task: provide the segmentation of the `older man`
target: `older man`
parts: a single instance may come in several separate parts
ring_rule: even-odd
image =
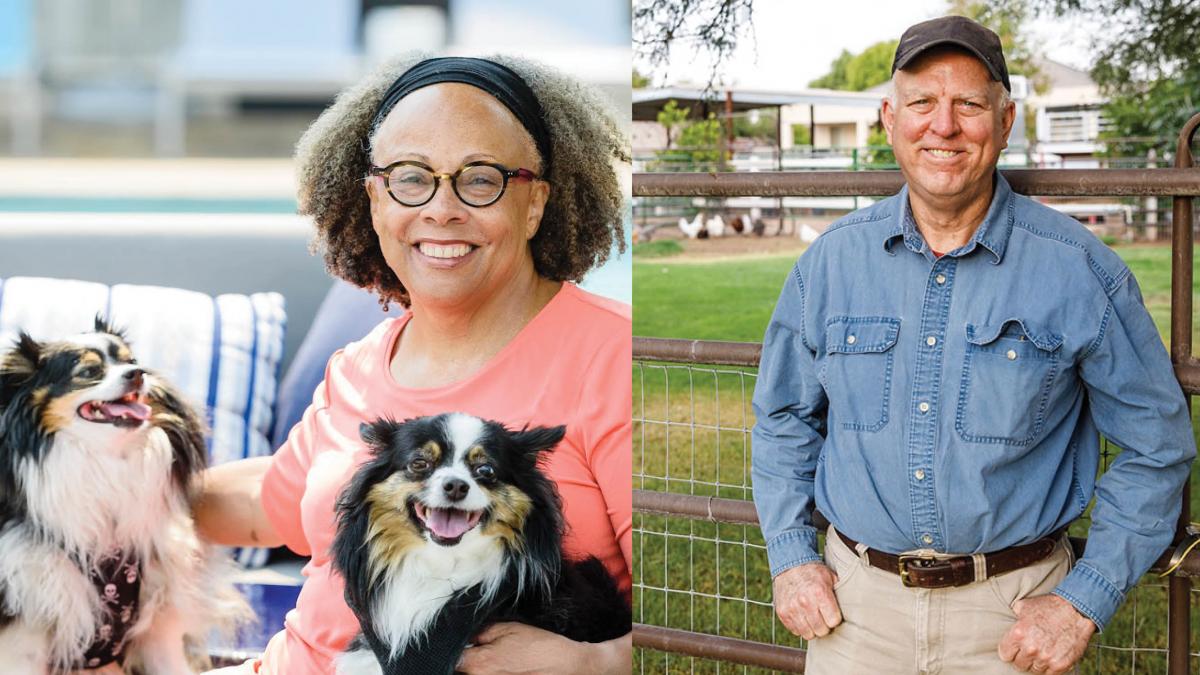
[[[766,335],[754,402],[753,461],[754,493],[771,564],[777,612],[787,628],[809,640],[808,671],[814,673],[921,673],[1066,672],[1079,660],[1093,632],[1104,627],[1131,588],[1171,541],[1183,484],[1195,451],[1187,410],[1164,347],[1125,263],[1074,220],[1013,192],[995,167],[1016,116],[998,36],[966,18],[947,17],[912,26],[901,39],[893,67],[894,92],[883,104],[882,119],[907,183],[899,194],[834,222],[801,258],[787,279]],[[1063,532],[1082,513],[1095,495],[1087,554],[1075,563]],[[1100,433],[1123,449],[1097,484]],[[831,521],[822,564],[812,520],[814,504]]]

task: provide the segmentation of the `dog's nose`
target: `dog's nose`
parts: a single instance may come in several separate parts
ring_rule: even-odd
[[[141,369],[135,368],[128,371],[123,375],[124,379],[131,382],[135,387],[140,388],[142,385],[145,371]]]
[[[463,499],[467,494],[469,490],[469,486],[465,481],[455,478],[447,479],[443,484],[443,490],[447,499],[457,502]]]

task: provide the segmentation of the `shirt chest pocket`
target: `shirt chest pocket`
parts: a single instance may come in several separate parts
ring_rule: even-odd
[[[899,319],[883,317],[833,317],[826,322],[826,358],[822,373],[829,400],[829,421],[851,430],[874,432],[883,429],[887,423],[895,347],[900,326]]]
[[[1033,442],[1041,432],[1044,421],[1048,396],[1060,366],[1059,361],[1062,337],[1014,317],[1000,323],[985,325],[966,325],[966,348],[955,427],[963,440],[970,442],[1027,445]]]

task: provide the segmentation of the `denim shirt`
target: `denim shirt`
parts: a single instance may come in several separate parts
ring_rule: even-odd
[[[1137,283],[1123,261],[1075,220],[1017,194],[998,172],[988,213],[968,244],[936,258],[916,228],[908,203],[908,190],[837,220],[802,256],[785,283],[765,336],[753,406],[757,420],[752,435],[753,491],[773,575],[819,558],[811,516],[814,505],[848,537],[893,554],[919,549],[964,554],[995,551],[1041,538],[1076,520],[1096,496],[1086,553],[1055,591],[1102,629],[1139,578],[1171,542],[1195,449],[1188,412],[1165,347],[1143,303]],[[1097,483],[1100,433],[1122,449]]]

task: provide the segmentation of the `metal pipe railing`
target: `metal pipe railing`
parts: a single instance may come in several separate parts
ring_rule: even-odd
[[[635,358],[672,363],[687,363],[749,367],[756,367],[761,353],[761,343],[634,337],[633,346]],[[1174,373],[1186,395],[1200,394],[1200,361],[1188,356],[1173,360]]]
[[[757,512],[752,502],[742,500],[669,493],[634,489],[633,494],[633,508],[636,512],[652,515],[674,516],[729,524],[758,526]],[[1172,576],[1187,578],[1200,576],[1200,557],[1188,556],[1179,567],[1172,571]],[[1155,573],[1161,573],[1168,569],[1173,548],[1161,554],[1149,571]],[[813,525],[819,531],[824,531],[829,525],[828,521],[818,510],[813,513]],[[1071,542],[1076,552],[1082,552],[1086,545],[1086,538],[1072,537]]]
[[[721,197],[848,196],[879,196],[895,194],[905,182],[899,171],[803,171],[796,172],[706,173],[636,173],[633,178],[633,195],[640,197],[703,196]],[[1044,196],[1200,196],[1200,168],[1186,167],[1167,169],[1018,169],[1001,171],[1015,192],[1022,194]]]
[[[635,646],[669,652],[753,666],[767,667],[777,671],[803,673],[805,666],[805,651],[797,648],[787,647],[734,638],[707,635],[681,630],[643,624],[633,624],[633,642]]]
[[[1192,195],[1180,191],[1173,194],[1171,329],[1171,356],[1178,376],[1182,371],[1181,384],[1187,394],[1198,393],[1195,389],[1197,365],[1192,356],[1193,230]],[[1173,574],[1168,585],[1168,672],[1172,675],[1185,675],[1190,672],[1190,607],[1191,579]],[[1177,171],[1194,171],[1191,143],[1200,124],[1200,114],[1196,114],[1186,123],[1179,134],[1175,166]],[[1176,532],[1176,542],[1181,541],[1191,520],[1189,480],[1183,487],[1182,506]],[[1192,403],[1188,397],[1187,404],[1190,413]]]

